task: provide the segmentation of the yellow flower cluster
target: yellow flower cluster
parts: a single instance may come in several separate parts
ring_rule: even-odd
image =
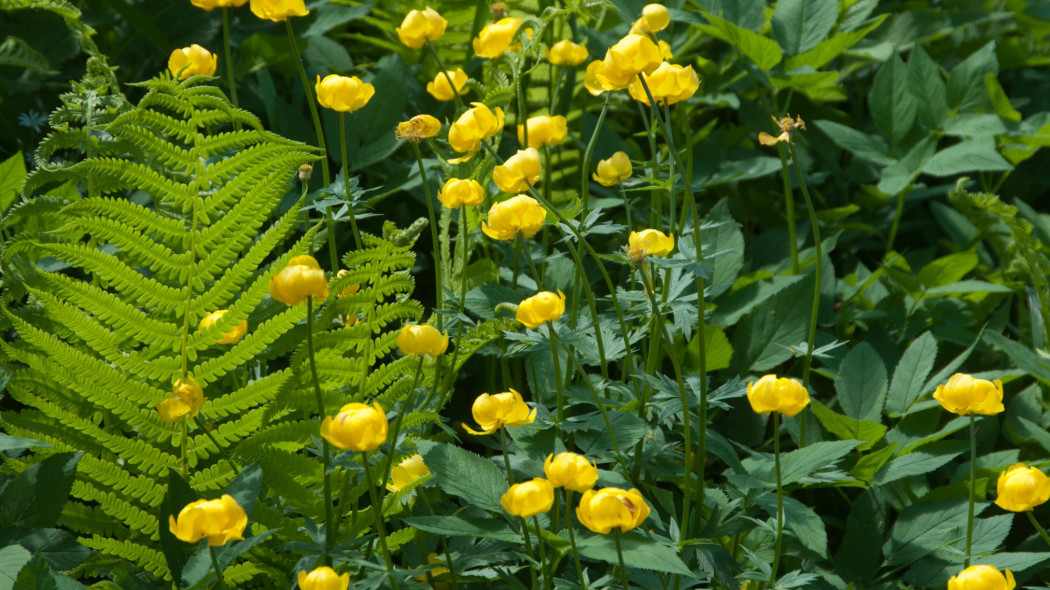
[[[520,150],[514,155],[509,158],[501,165],[496,166],[493,171],[493,181],[503,192],[514,193],[525,191],[538,182],[542,169],[542,165],[539,154],[536,148],[530,147],[524,150]]]
[[[466,73],[460,68],[453,71],[447,72],[447,77],[445,72],[438,72],[433,80],[426,85],[426,91],[437,100],[445,102],[450,101],[455,99],[455,94],[465,95],[470,90],[464,87],[469,78]],[[451,77],[451,86],[449,81]],[[454,84],[455,90],[452,89]]]
[[[582,493],[594,487],[598,479],[597,465],[593,462],[589,462],[584,456],[571,452],[563,452],[556,455],[550,454],[544,464],[544,472],[547,479],[556,487],[561,487]]]
[[[281,272],[271,278],[269,284],[269,294],[275,299],[290,306],[298,305],[308,297],[313,297],[315,301],[324,301],[328,296],[328,291],[326,278],[316,259],[308,255],[301,255],[292,258]]]
[[[318,103],[322,106],[340,112],[354,112],[365,106],[375,93],[374,85],[363,82],[355,76],[349,77],[332,74],[327,76],[322,80],[318,74],[315,87]]]
[[[349,573],[345,573],[341,575],[337,574],[331,567],[323,566],[313,570],[308,573],[304,571],[300,571],[298,575],[298,585],[301,590],[345,590],[349,587],[350,579]]]
[[[473,41],[474,52],[479,57],[491,59],[497,58],[511,48],[511,42],[523,19],[506,17],[484,27]]]
[[[222,332],[220,337],[215,339],[215,342],[219,344],[233,344],[237,342],[247,333],[248,327],[246,318],[234,326],[230,332]],[[209,314],[201,320],[198,326],[198,330],[205,332],[210,332],[213,326],[221,322],[228,310],[219,310]]]
[[[504,114],[501,108],[497,107],[494,112],[485,105],[476,102],[451,125],[448,135],[449,146],[456,152],[465,152],[466,156],[458,161],[464,161],[474,154],[480,147],[481,141],[497,134],[504,128]]]
[[[443,186],[437,196],[438,200],[446,207],[452,209],[456,209],[462,206],[476,206],[482,204],[484,200],[484,190],[480,183],[472,179],[466,179],[450,178]]]
[[[304,0],[250,0],[250,7],[252,12],[259,18],[276,22],[281,22],[286,21],[290,16],[300,17],[305,16],[310,13],[305,6]]]

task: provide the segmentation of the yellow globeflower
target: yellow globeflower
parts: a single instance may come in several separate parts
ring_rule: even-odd
[[[650,509],[637,489],[625,490],[617,488],[605,488],[598,490],[588,490],[584,493],[576,510],[577,517],[583,525],[595,533],[608,534],[614,528],[620,528],[621,532],[626,532],[640,525],[649,515]]]
[[[444,33],[448,22],[437,12],[427,6],[424,11],[412,10],[406,15],[400,27],[395,29],[401,42],[408,47],[419,50],[427,40],[432,41],[438,40]]]
[[[750,382],[747,387],[747,396],[752,409],[757,413],[766,413],[777,412],[789,417],[793,417],[803,410],[810,402],[809,394],[799,381],[786,377],[778,378],[773,374],[762,376],[757,382]]]
[[[548,322],[558,320],[565,312],[565,295],[559,290],[557,295],[551,292],[543,291],[524,300],[518,305],[516,316],[517,320],[532,330]]]
[[[505,161],[503,165],[496,166],[493,170],[493,179],[496,185],[504,192],[515,193],[528,190],[531,185],[535,185],[538,181],[543,168],[538,151],[533,146],[524,150],[520,150]]]
[[[326,416],[321,426],[320,432],[323,438],[341,450],[370,451],[380,446],[386,441],[388,429],[388,422],[384,411],[377,401],[371,406],[359,403],[352,403],[344,405],[335,417]]]
[[[509,514],[526,518],[542,513],[547,512],[552,508],[554,500],[554,494],[552,482],[541,478],[535,478],[531,480],[513,485],[501,497],[500,503]]]
[[[628,34],[609,49],[604,60],[607,70],[611,68],[620,74],[625,75],[629,78],[639,73],[654,71],[662,62],[662,54],[656,43],[646,36],[635,34]]]
[[[239,341],[247,332],[248,327],[247,320],[242,320],[241,322],[232,327],[231,331],[222,333],[220,338],[214,341],[219,344],[233,344]],[[218,310],[208,315],[200,321],[198,328],[201,331],[207,331],[221,320],[227,312],[227,310]]]
[[[997,380],[993,382],[981,379],[976,379],[967,374],[956,373],[950,377],[947,383],[937,387],[933,396],[947,411],[960,415],[994,415],[1004,411],[1003,400],[1003,390],[1001,381]]]
[[[992,565],[975,565],[967,568],[949,580],[947,584],[947,590],[1013,590],[1016,584],[1011,570],[1005,570],[1005,575]]]
[[[242,540],[247,521],[247,516],[243,508],[239,506],[232,496],[225,494],[218,500],[199,500],[186,505],[179,513],[177,518],[173,515],[169,515],[169,528],[172,534],[181,540],[190,543],[195,543],[207,536],[209,546],[221,546],[231,540]]]
[[[217,57],[201,46],[196,44],[190,46],[174,50],[169,57],[168,68],[173,77],[182,80],[194,75],[213,76],[217,68]]]
[[[440,121],[431,115],[423,114],[412,117],[409,121],[399,123],[397,128],[395,134],[398,139],[404,139],[418,143],[422,140],[433,137],[440,131],[441,127]]]
[[[527,239],[536,234],[541,227],[546,217],[546,211],[534,198],[524,195],[518,195],[507,200],[494,204],[489,210],[486,222],[482,222],[483,233],[492,239],[501,240],[510,240],[515,238],[520,231]]]
[[[517,125],[517,134],[519,143],[525,145],[524,134],[526,125],[528,130],[528,147],[537,148],[555,145],[563,140],[567,133],[567,122],[565,117],[560,115],[552,116],[544,115],[528,118],[525,125]]]
[[[568,40],[561,40],[556,43],[546,51],[546,56],[551,65],[572,66],[576,66],[586,60],[589,54],[586,46],[574,43]]]
[[[492,59],[500,56],[509,49],[512,39],[523,19],[507,17],[484,27],[473,41],[474,53],[479,57]]]
[[[639,232],[633,232],[629,235],[628,252],[628,257],[635,262],[639,262],[647,256],[663,257],[670,253],[674,247],[674,238],[654,229],[646,229]]]
[[[279,22],[285,21],[291,16],[301,17],[309,14],[309,10],[306,9],[304,0],[250,0],[250,9],[258,18]]]
[[[645,34],[658,32],[666,28],[670,22],[670,16],[666,7],[660,4],[649,4],[644,7],[642,11],[642,18],[634,22],[630,31],[632,33],[641,33]]]
[[[562,487],[582,493],[594,487],[598,479],[598,474],[596,464],[587,460],[584,456],[570,452],[562,452],[556,456],[550,454],[544,464],[544,472],[548,480],[556,487]]]
[[[194,418],[207,400],[200,385],[192,375],[187,374],[185,378],[180,378],[173,383],[172,397],[164,400],[155,407],[162,421],[169,423],[178,422],[187,417]]]
[[[396,492],[420,478],[430,473],[429,469],[424,462],[420,454],[417,453],[402,460],[399,465],[395,466],[391,469],[390,481],[386,486],[389,491]]]
[[[502,427],[514,427],[532,423],[535,419],[536,409],[530,409],[516,390],[510,389],[509,391],[493,395],[484,393],[477,397],[472,406],[472,416],[482,429],[481,431],[475,431],[468,426],[464,425],[466,431],[475,435],[486,435],[491,434]]]
[[[342,112],[354,112],[365,106],[375,93],[374,85],[362,82],[357,76],[347,77],[333,74],[327,76],[322,80],[318,74],[315,86],[318,102],[323,107]]]
[[[218,7],[239,7],[244,5],[249,0],[191,0],[192,4],[197,7],[202,8],[207,11],[211,10]]]
[[[662,62],[659,67],[650,74],[642,74],[651,94],[658,104],[674,104],[692,97],[699,87],[699,78],[691,66],[684,67]],[[639,78],[635,77],[629,84],[628,89],[632,97],[649,106],[649,99]]]
[[[300,571],[298,575],[298,585],[301,590],[347,590],[350,580],[349,572],[341,575],[337,574],[333,569],[327,566],[323,566],[313,570],[308,573],[304,571]]]
[[[435,328],[427,323],[419,325],[407,325],[403,327],[396,340],[396,344],[403,354],[415,356],[429,355],[433,358],[444,353],[447,349],[449,340],[447,332],[443,335]]]
[[[471,206],[476,206],[482,204],[484,200],[484,190],[480,183],[472,179],[466,179],[450,178],[443,186],[437,196],[438,200],[446,207],[452,209],[456,209],[464,205]]]
[[[466,157],[455,162],[464,161],[479,149],[482,140],[493,136],[502,131],[504,124],[504,115],[502,109],[498,107],[493,112],[485,104],[474,102],[472,107],[465,112],[451,125],[448,135],[448,140],[451,148],[457,152],[467,152]]]
[[[426,91],[437,100],[445,102],[455,100],[455,91],[461,95],[465,95],[470,91],[464,86],[468,80],[467,74],[461,69],[456,70],[447,72],[448,77],[444,71],[439,71],[436,75],[433,81],[427,83]],[[453,89],[449,82],[450,77],[455,88],[454,92]]]
[[[1050,479],[1038,468],[1026,466],[1022,463],[1017,463],[1001,474],[997,483],[997,494],[996,505],[1009,511],[1020,512],[1031,510],[1035,507],[1050,500]]]
[[[607,91],[598,78],[598,73],[603,71],[604,65],[604,60],[596,60],[588,64],[585,72],[584,81],[585,89],[593,96],[599,96]]]
[[[597,166],[597,171],[591,177],[600,184],[607,187],[613,186],[630,177],[632,173],[632,166],[628,155],[622,151],[618,151],[609,158],[604,160],[600,160]]]
[[[328,292],[326,278],[317,261],[310,255],[300,255],[292,258],[281,272],[271,278],[269,284],[269,294],[275,299],[291,306],[297,305],[308,297],[313,296],[315,301],[322,301],[327,298]]]

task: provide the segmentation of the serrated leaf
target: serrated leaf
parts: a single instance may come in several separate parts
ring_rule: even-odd
[[[869,97],[869,103],[873,120],[877,129],[891,140],[891,144],[895,146],[901,142],[911,129],[914,124],[916,113],[916,104],[906,89],[907,69],[899,55],[893,54],[882,66],[877,73]]]
[[[823,39],[835,24],[838,16],[838,2],[834,0],[782,0],[777,3],[772,16],[773,36],[788,55],[795,55],[812,49]]]
[[[937,142],[933,136],[928,136],[917,142],[903,158],[885,168],[882,173],[882,177],[876,189],[888,195],[894,196],[905,190],[918,176],[922,168],[934,154]]]
[[[922,168],[922,172],[936,176],[950,176],[966,172],[981,171],[1001,171],[1012,170],[1013,166],[998,153],[993,137],[977,137],[972,139],[968,139],[939,151],[930,158]]]
[[[521,535],[513,530],[504,521],[488,518],[441,516],[419,516],[402,519],[404,523],[421,531],[439,535],[452,536],[482,537],[510,543],[520,543],[522,539]]]
[[[10,545],[0,549],[0,590],[12,590],[14,584],[19,571],[32,559],[32,555],[24,548],[18,545]]]
[[[497,513],[502,513],[503,509],[500,503],[500,498],[508,489],[507,479],[492,462],[477,455],[450,444],[418,441],[417,446],[439,487],[447,493],[456,496],[477,507]]]
[[[873,347],[864,341],[852,349],[845,357],[840,365],[835,385],[839,398],[839,402],[847,416],[857,420],[875,422],[880,421],[887,393],[888,379],[884,363]]]
[[[682,561],[676,548],[642,536],[636,533],[621,534],[622,552],[624,563],[629,567],[676,574],[692,575],[693,571]],[[583,557],[606,562],[610,564],[619,565],[619,561],[614,534],[603,535],[586,532],[577,533],[577,549]]]
[[[28,468],[20,474],[3,489],[2,501],[3,511],[3,526],[8,527],[51,527],[55,525],[63,507],[67,502],[76,474],[76,467],[83,453],[62,453],[54,455]]]
[[[793,356],[790,347],[805,339],[812,307],[813,274],[809,274],[801,280],[760,302],[754,309],[736,328],[733,339],[734,358],[732,365],[734,371],[739,374],[762,371],[773,367]]]
[[[906,88],[916,103],[918,120],[923,124],[932,129],[938,128],[948,115],[946,88],[941,67],[929,57],[917,43],[908,61]]]
[[[818,70],[861,40],[885,21],[889,17],[888,13],[879,16],[875,21],[861,29],[837,34],[826,40],[822,41],[811,49],[793,57],[788,58],[785,63],[784,70],[790,72],[800,67],[808,66]]]
[[[944,256],[931,262],[921,269],[918,275],[919,281],[927,288],[937,287],[950,284],[960,280],[977,266],[978,258],[975,251],[971,250]]]
[[[903,354],[895,370],[888,394],[886,407],[888,414],[895,415],[901,414],[924,393],[923,387],[934,365],[938,350],[936,339],[929,332],[925,332],[913,341]]]
[[[997,74],[999,70],[995,40],[988,43],[973,53],[953,68],[949,76],[947,86],[947,102],[949,107],[957,112],[966,112],[976,110],[988,103],[988,96],[986,88],[983,83],[986,74]]]
[[[764,71],[768,71],[783,60],[780,47],[777,42],[752,31],[741,27],[713,14],[705,12],[705,17],[712,24],[708,25],[697,25],[700,29],[712,36],[721,39],[738,50]]]
[[[786,529],[792,532],[805,547],[822,556],[827,556],[827,533],[822,520],[812,509],[796,499],[789,497],[783,497],[784,520]],[[775,493],[767,493],[758,497],[755,502],[769,514],[775,518],[777,513],[777,498]]]
[[[872,545],[871,540],[881,538],[884,534],[886,526],[886,512],[885,505],[876,489],[867,489],[853,501],[846,523],[846,530],[835,556],[834,562],[836,570],[844,579],[851,581],[865,581],[875,577],[882,557],[880,547]]]
[[[883,165],[889,165],[895,162],[883,140],[877,137],[848,126],[826,120],[819,120],[814,123],[823,132],[837,145],[855,155],[876,164]]]
[[[862,445],[858,446],[858,450],[868,450],[879,440],[883,437],[887,427],[879,423],[854,419],[837,413],[816,401],[812,401],[809,406],[824,428],[841,440],[854,440],[865,441]]]
[[[884,485],[902,478],[929,473],[947,463],[967,450],[968,446],[966,442],[962,441],[948,440],[935,442],[924,446],[922,450],[916,450],[895,458],[881,468],[876,474],[873,480],[873,484]]]
[[[965,137],[992,136],[1006,133],[1007,129],[998,115],[985,113],[964,113],[955,117],[949,118],[944,122],[943,129],[946,135]]]
[[[25,160],[21,151],[17,151],[7,159],[0,164],[0,213],[5,212],[17,199],[26,175]]]

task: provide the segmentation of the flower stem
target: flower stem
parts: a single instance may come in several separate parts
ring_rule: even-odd
[[[526,553],[531,560],[533,555],[531,542],[529,533],[527,520],[523,517],[519,517],[521,521]],[[530,588],[538,588],[536,568],[529,566],[531,583]]]
[[[629,584],[626,565],[623,558],[622,551],[621,532],[619,528],[615,528],[613,529],[619,565],[623,590],[629,590]]]
[[[778,567],[782,552],[783,542],[783,496],[780,455],[780,435],[779,431],[780,423],[779,413],[773,411],[773,435],[777,500],[776,533],[774,559],[772,564],[770,578],[768,584],[768,588],[772,589],[776,581]]]
[[[442,308],[443,291],[442,287],[445,279],[442,269],[436,218],[429,185],[420,149],[418,143],[414,141],[409,141],[413,149],[417,162],[421,181],[423,185],[430,224],[433,246],[433,255],[435,271],[435,309]],[[442,327],[442,315],[437,314],[436,328],[440,331]]]
[[[808,392],[809,386],[816,329],[819,314],[822,283],[823,261],[822,240],[819,228],[819,222],[808,189],[804,175],[793,148],[789,144],[788,148],[799,180],[800,186],[808,211],[813,234],[816,259],[814,273],[814,290],[807,344],[807,348],[803,366],[803,386]],[[799,446],[804,448],[807,417],[805,408],[800,415],[800,423]]]
[[[465,105],[462,98],[457,90],[452,78],[442,61],[436,49],[430,41],[426,39],[425,43],[428,48],[435,59],[443,75],[445,76],[458,107],[462,109]]]
[[[338,528],[338,524],[333,517],[332,502],[331,477],[329,471],[331,460],[331,454],[329,442],[322,437],[323,484],[325,519],[325,545],[323,559],[326,565],[330,565],[330,558],[329,554],[334,543],[333,539]],[[319,382],[315,359],[313,339],[314,324],[313,301],[312,297],[307,297],[308,356],[310,364],[311,374],[319,415],[323,418],[326,414],[322,392]]]
[[[964,568],[970,567],[973,531],[974,527],[975,497],[976,461],[977,456],[976,451],[976,420],[975,415],[970,414],[970,469],[969,496],[967,526],[967,530],[965,548],[965,561]]]
[[[392,588],[396,589],[400,588],[393,572],[393,563],[387,546],[385,529],[383,523],[382,504],[379,495],[376,490],[375,481],[371,469],[369,461],[369,453],[365,450],[362,454],[362,460],[366,474],[367,480],[367,485],[373,507],[374,520],[381,553],[386,565],[387,573]]]
[[[538,519],[538,515],[534,515],[533,517],[537,532],[537,544],[540,563],[543,574],[543,588],[551,588],[552,582],[552,576],[553,572],[549,571],[549,564],[546,557],[543,540],[540,534],[541,529],[540,524]]]
[[[1048,535],[1046,531],[1036,519],[1033,514],[1032,510],[1027,510],[1025,512],[1030,521],[1045,541],[1050,545],[1050,535]]]
[[[385,489],[390,476],[394,456],[397,449],[397,442],[402,424],[403,418],[408,412],[409,399],[414,398],[414,394],[422,374],[422,368],[424,359],[424,355],[419,355],[419,361],[408,393],[395,421],[390,438],[390,446],[384,468],[382,472],[383,476],[379,486]]]
[[[559,341],[557,334],[551,322],[547,322],[547,326],[550,342],[550,346],[552,355],[553,371],[556,388],[556,413],[557,421],[554,426],[555,434],[555,439],[560,439],[559,429],[564,420],[564,395],[560,362],[557,345]]]
[[[224,582],[223,574],[218,562],[217,555],[214,547],[209,546],[209,552],[212,564],[217,577],[217,588],[221,590],[225,590],[226,586]]]
[[[783,188],[787,214],[790,254],[792,274],[796,276],[800,272],[795,211],[795,206],[790,183],[790,173],[786,157],[783,150],[778,150],[782,168]]]
[[[184,479],[188,479],[188,466],[187,451],[188,429],[187,421],[183,420],[181,424],[181,438],[180,449],[182,474]]]
[[[895,215],[887,241],[886,252],[887,259],[894,246],[896,237],[897,236],[905,202],[907,195],[910,190],[910,184],[908,188],[904,189],[898,196],[898,200],[896,208]]]
[[[301,78],[317,136],[323,175],[324,186],[328,187],[331,183],[331,178],[328,161],[326,145],[313,91],[306,74],[292,27],[291,18],[285,21],[290,44],[293,50],[296,64]]]
[[[570,543],[574,562],[576,568],[581,589],[587,589],[588,585],[585,579],[577,548],[571,516],[571,502],[572,490],[565,488],[564,492],[566,508],[566,517]]]
[[[465,297],[467,289],[466,274],[469,252],[467,237],[467,219],[465,206],[461,206],[459,220],[459,245],[461,252],[460,289],[457,313],[465,314]],[[461,346],[461,339],[464,323],[460,318],[457,322],[455,342],[449,372],[453,379],[448,388],[450,392],[457,372],[456,367]],[[433,389],[428,395],[428,399],[434,395],[438,387],[437,375],[435,374]],[[429,404],[424,404],[422,409],[426,410]]]
[[[517,235],[517,240],[521,251],[523,252],[533,278],[536,284],[538,291],[543,289],[542,281],[531,255],[531,249],[523,234],[519,232]]]
[[[600,395],[594,387],[590,380],[588,375],[564,342],[560,341],[567,353],[567,357],[576,369],[579,374],[581,379],[592,395],[605,425],[618,462],[625,476],[629,473],[623,458],[623,454],[619,446],[609,418]]]
[[[350,187],[348,160],[348,154],[345,123],[346,113],[341,111],[339,115],[340,125],[340,140],[344,193],[344,197],[347,202],[347,208],[356,249],[361,249],[362,244],[357,224]],[[334,270],[338,265],[336,251],[334,231],[334,220],[331,207],[326,207],[326,217],[329,233],[328,239],[331,252],[331,258]]]
[[[506,427],[501,426],[499,429],[500,435],[500,440],[503,459],[509,485],[513,486],[515,482],[514,481],[509,458],[509,447],[506,435]]]
[[[234,64],[232,60],[230,37],[230,31],[229,8],[225,6],[222,7],[223,25],[223,36],[225,60],[225,67],[230,94],[231,102],[235,108],[239,108],[239,104],[237,94],[237,90],[234,73]]]

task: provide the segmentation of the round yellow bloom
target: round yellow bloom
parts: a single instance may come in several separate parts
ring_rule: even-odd
[[[632,173],[632,167],[631,162],[627,154],[622,151],[617,151],[610,158],[598,161],[597,170],[591,177],[600,184],[607,187],[613,186],[630,177]]]
[[[301,590],[348,590],[350,579],[349,573],[345,573],[341,575],[337,574],[333,569],[327,566],[323,566],[313,570],[308,573],[304,571],[300,571],[298,575],[298,585]]]
[[[542,169],[542,165],[539,153],[536,148],[530,147],[524,150],[520,150],[505,161],[503,165],[496,166],[493,170],[493,179],[496,185],[504,192],[515,193],[528,190],[530,185],[534,185],[538,182]]]
[[[484,27],[473,41],[473,46],[476,56],[484,58],[497,58],[510,48],[511,42],[523,19],[507,17]]]
[[[546,51],[546,56],[551,65],[572,66],[576,66],[586,60],[589,54],[586,46],[574,43],[568,40],[561,40],[556,43]]]
[[[647,36],[635,34],[628,34],[607,51],[604,61],[604,66],[597,74],[598,79],[606,90],[615,90],[625,88],[633,77],[638,74],[652,72],[662,63],[662,53],[658,46]]]
[[[381,445],[386,441],[388,429],[388,422],[384,411],[377,401],[371,406],[359,403],[352,403],[344,405],[335,417],[326,416],[322,423],[320,433],[329,442],[342,450],[352,450],[360,452],[373,450]]]
[[[554,145],[561,142],[567,134],[567,122],[565,117],[560,115],[552,116],[544,115],[527,118],[526,124],[528,129],[528,147],[537,148]],[[518,124],[517,129],[518,140],[521,145],[525,143],[524,134],[525,126]]]
[[[619,527],[624,533],[640,525],[650,513],[650,508],[636,488],[628,491],[617,488],[604,488],[600,490],[588,490],[584,492],[576,511],[577,516],[581,523],[593,532],[607,534],[615,527]]]
[[[571,452],[562,452],[556,456],[550,454],[544,464],[544,472],[548,480],[556,487],[562,487],[582,493],[593,488],[598,479],[598,474],[596,464],[588,461],[584,456]]]
[[[992,565],[975,565],[965,569],[957,575],[949,579],[946,590],[1013,590],[1016,584],[1011,570],[1005,570],[1005,575]]]
[[[392,467],[390,475],[390,482],[385,486],[389,491],[396,492],[420,478],[430,473],[429,469],[424,462],[420,454],[417,453],[402,460],[399,465]]]
[[[670,15],[666,7],[660,4],[649,4],[644,7],[642,11],[642,18],[634,22],[630,31],[632,33],[641,33],[645,34],[658,32],[666,28],[670,22]]]
[[[396,340],[396,344],[403,354],[416,356],[429,355],[433,357],[439,356],[447,350],[449,339],[447,332],[443,335],[435,328],[427,323],[419,325],[407,325],[403,327]]]
[[[250,9],[258,18],[279,22],[285,21],[291,16],[301,17],[309,14],[309,10],[306,9],[304,0],[250,0]]]
[[[1026,466],[1022,463],[1017,463],[1001,474],[997,483],[997,498],[995,503],[1002,508],[1010,511],[1019,512],[1027,511],[1050,500],[1050,479],[1038,468]]]
[[[633,232],[629,235],[628,252],[628,257],[635,262],[639,262],[647,256],[663,257],[670,253],[674,247],[674,238],[654,229],[646,229],[639,232]]]
[[[536,478],[532,480],[512,485],[502,496],[500,501],[505,510],[512,515],[527,518],[542,513],[547,512],[552,508],[554,500],[554,490],[551,482],[541,478]]]
[[[192,375],[187,374],[185,378],[177,379],[173,385],[172,397],[164,400],[156,406],[160,419],[167,423],[176,423],[187,417],[194,418],[207,400],[199,383]]]
[[[773,374],[762,376],[757,382],[749,382],[747,389],[747,396],[752,409],[757,413],[764,413],[777,412],[789,417],[793,417],[803,410],[811,401],[808,392],[799,381],[786,377],[778,378]]]
[[[699,78],[691,66],[684,67],[662,62],[659,67],[650,74],[642,74],[654,100],[661,104],[674,104],[692,97],[699,87]],[[631,96],[644,104],[649,105],[649,99],[639,78],[635,77],[629,84],[628,89]]]
[[[318,263],[312,256],[302,255],[291,258],[287,266],[278,274],[270,278],[269,286],[269,294],[275,299],[291,306],[297,305],[303,301],[306,297],[313,296],[316,301],[322,301],[328,297],[328,291],[325,276]]]
[[[455,86],[455,91],[462,95],[467,94],[470,90],[464,86],[468,80],[467,74],[460,68],[448,72],[448,77],[444,71],[439,71],[432,82],[427,82],[426,91],[437,100],[444,102],[454,100],[456,96],[451,85]],[[448,82],[450,77],[452,81],[452,85]]]
[[[399,123],[396,132],[397,139],[406,139],[417,143],[422,140],[433,137],[441,130],[441,122],[431,115],[423,114],[411,118],[409,121]]]
[[[219,344],[233,344],[239,341],[247,332],[248,327],[246,318],[233,327],[232,331],[228,332],[223,332],[221,337],[214,341]],[[200,321],[198,328],[201,331],[206,331],[219,322],[227,312],[227,310],[218,310],[208,315]]]
[[[492,239],[501,240],[510,240],[515,238],[519,232],[529,239],[538,232],[546,217],[546,211],[534,198],[524,195],[518,195],[508,200],[496,203],[488,210],[487,222],[482,222],[483,233]]]
[[[207,11],[211,10],[218,7],[239,7],[244,5],[249,0],[191,0],[192,4],[197,7],[202,8]]]
[[[225,494],[218,500],[199,500],[186,505],[179,513],[177,518],[173,515],[169,515],[169,528],[172,534],[181,540],[190,543],[195,543],[207,536],[209,546],[221,546],[231,540],[242,540],[247,521],[247,516],[243,508],[239,506],[232,496]]]
[[[484,139],[494,136],[502,130],[504,125],[504,113],[498,106],[493,112],[485,104],[474,102],[471,108],[465,112],[451,125],[448,135],[448,140],[451,148],[457,152],[467,152],[468,156],[480,149],[480,142]]]
[[[420,49],[427,40],[436,41],[444,34],[448,22],[437,12],[428,6],[424,11],[412,10],[406,15],[400,27],[395,29],[401,42],[412,49]]]
[[[530,409],[521,396],[516,390],[510,389],[509,391],[493,395],[484,393],[477,397],[472,406],[472,415],[483,431],[476,431],[464,425],[466,431],[475,435],[488,435],[505,426],[509,427],[520,426],[531,423],[535,420],[536,410]]]
[[[322,80],[318,74],[315,86],[318,103],[323,107],[342,112],[354,112],[365,106],[375,93],[374,85],[367,83],[363,83],[357,76],[348,77],[331,74]]]
[[[557,295],[551,292],[543,291],[524,300],[518,305],[516,316],[517,320],[532,330],[550,321],[555,321],[563,315],[565,310],[565,295],[559,290]]]
[[[476,206],[482,204],[484,200],[484,190],[480,183],[472,179],[466,179],[450,178],[443,186],[437,196],[438,200],[446,207],[450,209],[456,209],[463,205],[472,206]]]
[[[604,87],[598,79],[598,73],[604,69],[604,60],[596,60],[588,64],[585,72],[584,81],[585,89],[593,96],[599,96],[607,90]]]
[[[975,414],[992,415],[1004,412],[1003,399],[1003,390],[1001,381],[997,380],[993,382],[981,379],[976,379],[967,374],[956,373],[950,377],[946,384],[938,386],[933,396],[946,410],[959,415],[970,415]]]
[[[213,76],[217,68],[217,57],[201,46],[193,43],[192,46],[174,50],[169,57],[168,68],[173,77],[182,80],[194,75]]]

